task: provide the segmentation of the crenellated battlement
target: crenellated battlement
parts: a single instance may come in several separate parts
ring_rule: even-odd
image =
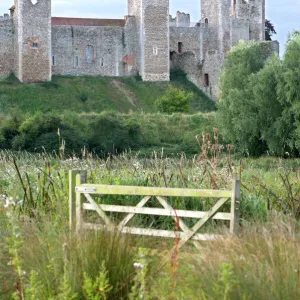
[[[0,16],[0,22],[5,21],[11,20],[12,19],[10,15],[9,14],[5,14],[2,16]]]
[[[174,19],[170,14],[169,19],[169,26],[172,27],[191,27],[190,14],[185,14],[187,13],[177,11],[176,16]]]

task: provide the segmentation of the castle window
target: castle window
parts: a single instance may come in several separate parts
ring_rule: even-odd
[[[79,60],[78,56],[75,56],[75,67],[78,67],[79,65]]]
[[[210,83],[209,79],[209,75],[210,74],[206,73],[204,75],[204,87],[209,87]]]
[[[52,66],[55,66],[55,58],[56,57],[52,56]]]
[[[205,18],[205,24],[208,24],[209,22],[208,18]]]
[[[158,55],[158,48],[157,47],[153,47],[153,53],[154,55]]]
[[[32,45],[33,50],[34,49],[38,49],[38,45],[39,46],[37,42],[33,42]]]
[[[236,9],[237,1],[235,0],[233,0],[232,14],[235,18],[236,15]]]
[[[101,66],[104,66],[104,60],[105,59],[101,58]]]
[[[178,52],[180,55],[183,51],[183,43],[182,42],[178,42]]]
[[[172,61],[175,53],[173,50],[171,53],[170,51],[170,61]]]
[[[86,48],[86,62],[89,63],[93,63],[95,60],[95,56],[94,47],[92,45],[88,45]]]

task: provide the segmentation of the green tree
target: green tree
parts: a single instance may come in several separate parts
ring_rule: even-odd
[[[193,97],[193,93],[189,93],[183,90],[180,90],[176,88],[169,84],[169,88],[167,92],[162,97],[157,99],[155,102],[155,106],[159,112],[167,113],[171,114],[172,113],[178,112],[187,113],[190,111],[190,101]]]
[[[287,49],[282,62],[276,54],[265,61],[259,45],[254,43],[247,45],[241,43],[227,56],[221,79],[221,98],[218,113],[218,121],[226,139],[235,145],[239,151],[253,155],[258,155],[268,151],[277,155],[298,155],[300,148],[300,37],[299,32],[295,32],[288,38]]]
[[[259,112],[254,100],[253,89],[250,83],[252,77],[256,74],[263,68],[265,59],[264,58],[262,49],[260,45],[256,43],[249,43],[241,42],[227,55],[221,77],[220,86],[220,101],[218,105],[218,123],[226,140],[236,145],[237,149],[242,152],[256,155],[267,149],[265,144],[260,138],[260,134],[259,121],[257,117]]]
[[[282,78],[278,83],[278,98],[283,107],[282,115],[280,120],[282,127],[285,126],[285,131],[288,133],[285,137],[285,142],[291,153],[296,155],[300,150],[300,31],[295,31],[289,35],[288,41],[286,47],[286,51],[282,63],[283,67]]]

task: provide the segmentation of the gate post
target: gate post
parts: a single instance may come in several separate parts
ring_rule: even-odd
[[[76,191],[76,231],[77,233],[80,231],[82,223],[82,210],[83,212],[82,205],[83,195],[79,192]],[[85,183],[87,183],[87,171],[79,171],[81,172],[76,175],[76,187],[78,187]]]
[[[241,182],[239,179],[235,179],[233,183],[232,195],[231,200],[231,212],[230,229],[230,233],[232,234],[236,234],[239,226],[239,218],[240,200],[240,196]]]
[[[75,229],[76,217],[76,194],[75,190],[76,184],[76,175],[80,173],[80,171],[78,170],[69,170],[69,225],[70,231],[73,231]]]

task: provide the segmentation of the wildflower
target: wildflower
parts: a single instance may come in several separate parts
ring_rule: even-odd
[[[134,263],[134,267],[137,269],[143,269],[144,267],[144,265],[140,263],[136,263],[138,262]]]

